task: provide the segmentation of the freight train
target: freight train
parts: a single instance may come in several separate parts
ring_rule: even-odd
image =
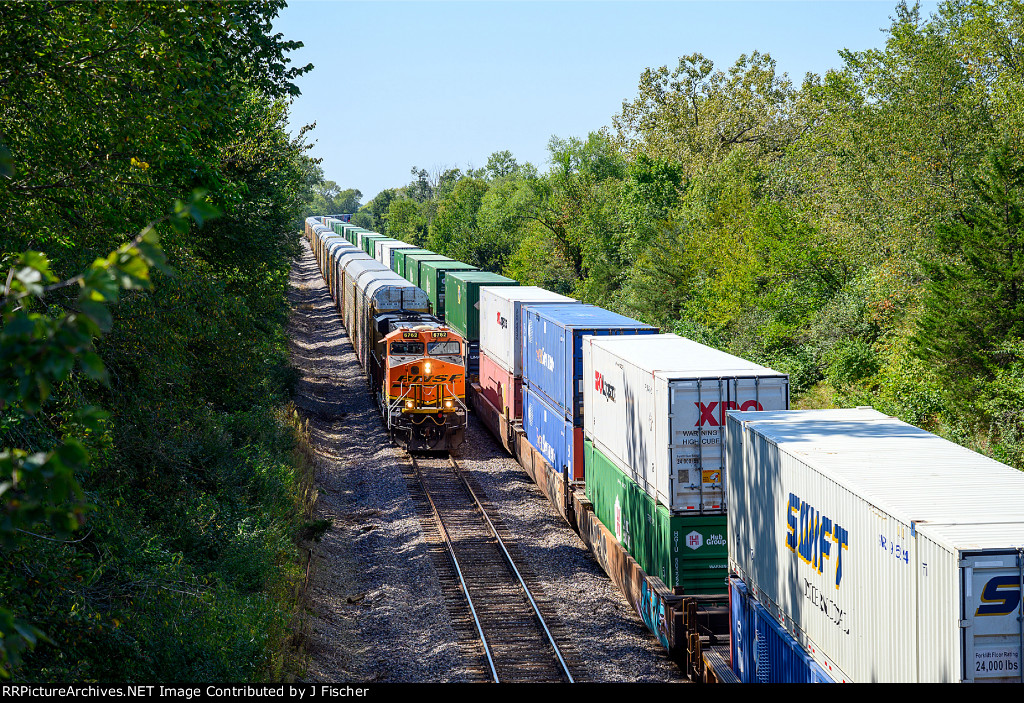
[[[790,411],[788,376],[571,298],[516,282],[333,218],[309,218],[306,232],[372,383],[376,384],[386,420],[404,404],[443,414],[446,398],[452,402],[451,428],[464,422],[467,396],[484,424],[518,460],[588,546],[652,632],[691,676],[704,681],[783,682],[876,681],[1022,681],[1024,665],[1024,474],[869,409]],[[430,433],[403,416],[406,444],[446,443],[459,432]],[[405,299],[368,303],[369,276],[386,277]],[[403,383],[422,381],[433,371],[437,397],[407,394]],[[407,333],[424,355],[409,363],[394,353]],[[438,352],[429,335],[443,330],[460,343]],[[461,370],[463,387],[450,382]]]
[[[315,218],[306,220],[306,234],[332,297],[348,331],[357,357],[363,367],[390,436],[400,446],[410,451],[452,451],[463,443],[468,418],[466,402],[465,344],[463,338],[430,313],[430,302],[423,291],[380,264]],[[343,222],[334,217],[327,222]]]

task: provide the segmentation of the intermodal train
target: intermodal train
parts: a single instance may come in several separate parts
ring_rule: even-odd
[[[466,402],[465,342],[461,336],[432,315],[426,293],[380,264],[316,218],[306,220],[306,234],[330,293],[348,331],[357,357],[363,367],[390,436],[398,445],[410,451],[451,451],[463,444],[468,417]],[[326,218],[330,222],[342,222],[336,218]]]
[[[456,448],[465,434],[468,399],[480,418],[551,499],[651,630],[691,677],[706,681],[781,682],[876,681],[1024,681],[1024,474],[870,409],[789,411],[789,376],[590,305],[516,282],[332,217],[307,219],[306,233],[378,399],[391,436],[410,449]]]

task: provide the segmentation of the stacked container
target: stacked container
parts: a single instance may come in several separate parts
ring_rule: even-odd
[[[425,291],[432,304],[433,314],[441,320],[445,320],[446,298],[446,279],[449,272],[456,271],[477,270],[475,266],[457,261],[425,261],[421,263],[420,287]]]
[[[406,269],[404,277],[415,285],[422,288],[421,279],[421,275],[423,271],[422,264],[426,261],[441,261],[452,262],[454,260],[446,256],[434,253],[411,253],[406,255]]]
[[[402,249],[417,248],[413,245],[403,242],[396,241],[392,242],[388,242],[378,245],[376,258],[381,263],[394,270],[393,259],[394,257],[393,252],[397,249]]]
[[[519,286],[518,282],[500,275],[488,272],[468,270],[464,271],[449,271],[446,276],[445,322],[465,338],[465,361],[467,380],[474,383],[479,382],[480,370],[480,344],[479,303],[480,287],[485,286]]]
[[[480,370],[479,380],[482,394],[510,420],[522,419],[522,359],[521,322],[524,306],[538,306],[576,304],[572,299],[538,287],[528,286],[509,287],[503,286],[483,286],[479,290]]]
[[[447,285],[446,293],[445,322],[468,341],[480,342],[479,308],[480,292],[482,286],[498,287],[503,286],[519,286],[517,281],[491,272],[465,270],[467,271],[451,271],[446,275]]]
[[[598,307],[577,304],[566,306],[529,306],[522,314],[522,348],[524,427],[531,444],[539,449],[537,442],[555,447],[554,454],[565,459],[567,463],[554,466],[574,482],[584,479],[583,442],[583,412],[584,338],[595,335],[654,335],[659,331],[651,326]],[[530,412],[530,408],[543,408],[549,412]],[[554,418],[547,424],[542,424],[545,418]],[[556,444],[560,441],[565,445],[559,449]]]
[[[671,333],[637,339],[633,337],[595,337],[585,340],[582,401],[585,406],[585,434],[594,440],[596,446],[639,486],[672,512],[720,515],[726,511],[721,436],[727,410],[787,410],[789,403],[789,383],[786,375]]]
[[[414,254],[432,254],[435,252],[421,248],[403,248],[393,250],[392,262],[391,269],[407,280],[409,279],[407,272],[407,256]]]
[[[678,593],[724,594],[727,569],[726,524],[723,516],[675,515],[657,502],[619,469],[611,460],[595,448],[590,439],[584,441],[584,455],[587,497],[592,503],[597,516],[648,575],[659,577],[667,587]]]
[[[360,240],[360,246],[372,259],[374,256],[375,248],[375,243],[379,241],[390,240],[391,238],[379,233],[368,233],[363,235]]]
[[[870,409],[729,413],[725,437],[728,472],[730,565],[754,597],[833,679],[860,682],[1020,682],[1024,673],[1024,631],[1021,590],[1024,579],[1024,473]]]

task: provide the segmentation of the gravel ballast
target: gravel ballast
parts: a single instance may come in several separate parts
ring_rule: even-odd
[[[298,371],[295,404],[308,423],[316,465],[318,494],[313,517],[331,525],[320,542],[310,543],[311,561],[306,596],[308,616],[305,646],[308,663],[303,679],[312,682],[458,682],[470,680],[473,662],[467,661],[451,627],[438,582],[401,469],[406,455],[389,441],[344,327],[305,242],[302,255],[293,265],[290,296],[292,310],[289,328],[293,364]],[[456,454],[462,468],[484,492],[555,607],[584,670],[577,678],[588,681],[650,682],[686,680],[578,538],[525,473],[472,415],[464,444]]]

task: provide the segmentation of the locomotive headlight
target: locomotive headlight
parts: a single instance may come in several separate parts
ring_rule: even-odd
[[[425,371],[426,375],[431,373],[431,363],[426,361],[425,366]]]

